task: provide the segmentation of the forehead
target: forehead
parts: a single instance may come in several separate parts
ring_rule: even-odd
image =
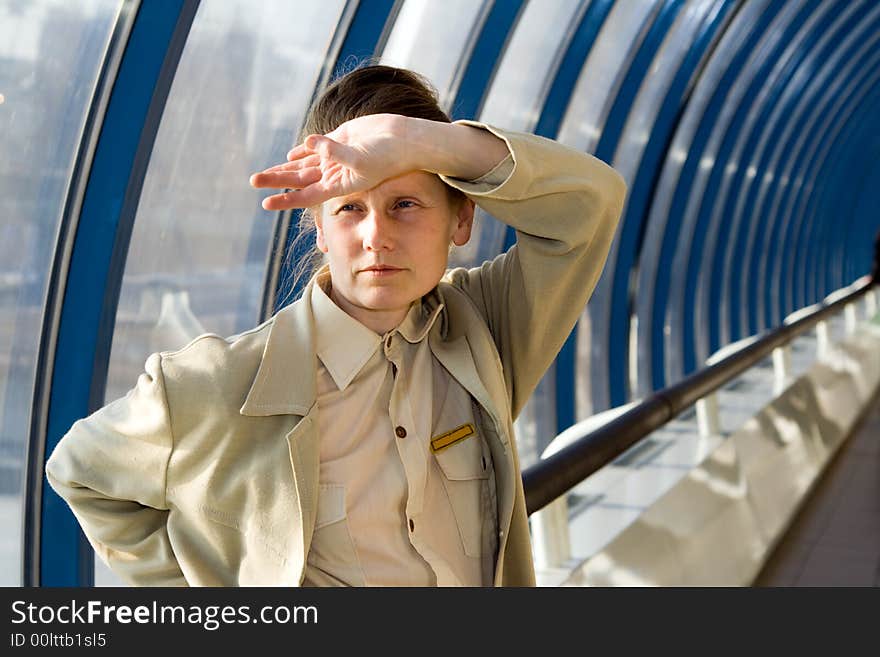
[[[351,199],[361,197],[368,197],[373,196],[381,198],[393,196],[418,195],[438,196],[446,194],[445,185],[437,175],[423,171],[413,171],[396,177],[387,179],[368,190],[337,198]]]

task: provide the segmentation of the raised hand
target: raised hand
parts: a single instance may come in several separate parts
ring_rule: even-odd
[[[257,188],[293,189],[288,192],[272,195],[263,200],[262,207],[272,211],[315,206],[329,199],[372,188],[384,180],[419,168],[414,162],[410,162],[406,156],[411,150],[406,143],[406,117],[389,114],[374,114],[350,120],[326,135],[311,135],[287,154],[288,162],[274,166],[251,176],[250,184]]]

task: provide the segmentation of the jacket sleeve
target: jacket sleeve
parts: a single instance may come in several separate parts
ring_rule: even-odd
[[[505,141],[512,157],[512,171],[508,161],[506,179],[494,184],[505,162],[481,179],[470,182],[442,176],[443,181],[464,192],[481,207],[516,230],[516,243],[510,250],[476,268],[451,270],[445,278],[469,296],[487,323],[499,353],[509,394],[512,414],[515,418],[572,331],[602,272],[623,207],[626,191],[625,181],[613,168],[591,155],[535,135],[503,131],[478,122],[462,121],[458,122],[488,130]]]
[[[148,359],[135,387],[124,397],[110,403],[87,418],[77,421],[57,445],[46,465],[47,478],[54,491],[66,501],[95,551],[115,573],[131,584],[145,586],[183,586],[187,584],[173,551],[167,530],[166,477],[173,440],[161,366],[161,355],[155,354]]]

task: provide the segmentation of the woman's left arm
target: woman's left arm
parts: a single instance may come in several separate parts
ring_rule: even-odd
[[[517,242],[511,249],[476,268],[451,270],[446,278],[471,298],[489,326],[499,352],[510,397],[512,414],[515,418],[573,329],[601,275],[623,208],[627,184],[613,168],[593,156],[539,136],[505,131],[474,122],[460,122],[495,135],[506,143],[513,160],[506,177],[499,185],[480,181],[470,182],[443,176],[444,181],[467,194],[484,209],[516,230]]]

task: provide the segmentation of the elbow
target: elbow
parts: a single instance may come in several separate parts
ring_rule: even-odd
[[[613,206],[617,211],[618,218],[622,212],[628,191],[627,183],[623,177],[616,169],[610,168],[610,178],[609,187],[612,191],[614,201]]]
[[[595,216],[600,218],[600,224],[593,229],[601,230],[611,224],[612,232],[619,222],[622,215],[627,197],[628,189],[627,182],[620,172],[607,163],[591,155],[587,155],[590,166],[584,177],[585,182],[583,200],[586,206],[584,210],[588,216]],[[588,239],[593,239],[591,234]]]
[[[628,191],[628,186],[624,177],[614,168],[610,165],[599,160],[603,165],[604,174],[598,182],[603,195],[607,213],[618,220],[623,210]]]
[[[588,188],[588,193],[582,196],[583,206],[581,216],[594,218],[582,224],[583,234],[579,236],[579,242],[585,245],[595,244],[597,238],[601,241],[610,240],[615,233],[622,216],[628,192],[628,187],[626,181],[620,173],[608,165],[603,163],[603,175],[594,177],[594,181]]]
[[[616,170],[609,166],[607,168],[608,177],[603,181],[603,189],[604,195],[602,211],[603,220],[605,230],[613,236],[619,223],[621,220],[628,192],[628,187],[626,182],[622,175]]]

